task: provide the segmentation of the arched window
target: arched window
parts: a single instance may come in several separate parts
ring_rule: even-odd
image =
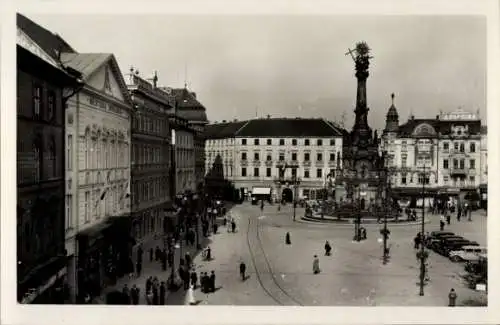
[[[33,162],[34,166],[33,167],[34,173],[33,177],[35,182],[37,182],[41,180],[42,176],[42,162],[43,152],[42,143],[42,139],[40,135],[37,135],[34,140],[33,143]]]

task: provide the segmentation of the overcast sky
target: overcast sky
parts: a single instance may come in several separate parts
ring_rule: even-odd
[[[28,15],[29,18],[61,36],[79,52],[114,52],[123,74],[133,65],[145,77],[149,77],[154,70],[158,71],[160,85],[175,87],[182,87],[186,78],[189,88],[197,93],[198,98],[207,108],[208,118],[212,121],[253,118],[257,116],[323,117],[339,122],[344,111],[346,128],[352,128],[356,93],[356,83],[353,61],[344,53],[358,41],[365,40],[371,48],[373,57],[367,87],[370,125],[374,128],[383,128],[391,92],[396,94],[395,103],[402,123],[410,116],[434,118],[440,111],[454,111],[461,107],[465,110],[476,112],[478,108],[481,116],[486,119],[486,19],[478,16],[206,16],[152,15],[133,16],[85,15]]]

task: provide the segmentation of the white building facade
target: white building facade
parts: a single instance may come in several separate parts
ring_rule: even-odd
[[[128,91],[117,63],[112,54],[74,54],[63,54],[62,59],[70,67],[82,72],[85,84],[84,88],[69,100],[66,116],[66,247],[69,258],[69,283],[74,295],[82,295],[90,285],[88,278],[76,270],[81,269],[89,274],[98,273],[97,283],[91,283],[102,287],[105,281],[104,277],[109,276],[109,270],[103,271],[106,263],[119,264],[115,260],[116,250],[112,256],[91,255],[93,235],[100,233],[109,223],[111,217],[130,218],[130,152],[131,134],[130,129],[131,103]],[[95,250],[99,253],[111,247],[99,247]],[[84,248],[80,238],[86,238]]]
[[[251,120],[244,122],[237,122],[208,125],[206,148],[207,171],[214,167],[214,163],[219,155],[222,164],[225,178],[233,182],[235,187],[247,195],[258,192],[264,194],[267,190],[274,200],[283,198],[289,202],[294,194],[298,198],[308,198],[312,199],[318,196],[317,192],[325,188],[329,174],[334,180],[337,163],[342,151],[342,142],[343,131],[332,123],[322,119],[292,119],[269,118]],[[295,178],[299,181],[296,192],[293,188]]]
[[[411,116],[406,123],[400,125],[396,108],[393,104],[389,109],[387,116],[385,129],[382,138],[380,150],[386,151],[391,174],[391,184],[394,190],[403,196],[419,195],[424,187],[428,196],[435,194],[444,193],[455,196],[462,196],[471,192],[477,192],[482,181],[481,176],[485,161],[485,155],[482,151],[481,140],[481,120],[477,114],[460,110],[452,113],[441,113],[433,119],[417,119]]]

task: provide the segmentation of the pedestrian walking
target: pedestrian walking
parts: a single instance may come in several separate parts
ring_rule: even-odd
[[[189,269],[191,266],[191,257],[188,251],[187,253],[186,251],[185,256],[185,260],[187,269]]]
[[[454,289],[455,288],[452,288],[449,293],[448,298],[449,298],[449,302],[448,306],[451,307],[455,307],[456,305],[457,294],[456,293]]]
[[[194,295],[194,289],[192,285],[188,288],[187,297],[187,303],[190,305],[195,305],[196,303],[196,301]]]
[[[235,221],[233,219],[231,222],[231,229],[232,233],[235,233],[236,225]]]
[[[440,222],[440,231],[443,231],[444,229],[445,224],[445,220],[444,215],[441,215]]]
[[[318,274],[320,272],[319,259],[316,254],[315,256],[314,254],[313,265],[313,272],[314,274]]]
[[[133,305],[139,305],[140,289],[134,284],[131,289],[130,292],[131,300]]]
[[[151,276],[147,278],[146,283],[146,290],[147,292],[151,291],[152,286],[153,284],[153,280]]]
[[[212,259],[211,250],[210,246],[209,245],[206,249],[206,260],[210,261]]]
[[[457,210],[457,221],[459,222],[461,218],[462,212],[462,210],[460,206],[459,206]]]
[[[330,256],[331,254],[331,250],[332,248],[328,240],[326,240],[324,248],[325,248],[325,256]]]
[[[195,290],[197,288],[197,284],[198,278],[197,273],[193,270],[190,275],[191,280],[191,284]]]
[[[125,304],[130,304],[130,291],[127,284],[125,284],[122,290],[123,296],[124,296],[124,300]]]
[[[161,305],[165,305],[166,289],[166,285],[164,281],[162,281],[159,288],[159,304]]]
[[[414,238],[414,249],[418,249],[420,244],[421,237],[420,235],[420,231]]]
[[[286,245],[290,245],[291,243],[290,233],[288,232],[287,232],[285,237],[285,241]]]
[[[203,292],[205,293],[209,293],[210,291],[210,279],[207,272],[205,272],[203,276],[204,278],[204,285],[203,283],[204,288]]]
[[[214,271],[212,270],[209,278],[210,280],[210,292],[215,292],[215,283],[216,277]]]
[[[451,223],[451,215],[450,214],[446,214],[446,221],[447,225],[450,225]]]
[[[156,282],[153,286],[152,291],[153,296],[152,299],[152,304],[154,305],[158,305],[159,303],[159,286]]]
[[[239,266],[240,274],[242,280],[244,281],[246,278],[245,271],[246,273],[246,264],[242,261]]]
[[[218,227],[217,223],[214,223],[213,226],[213,233],[216,234],[218,229]]]
[[[139,262],[139,260],[136,264],[136,269],[137,277],[140,277],[141,276],[142,268],[142,262]]]

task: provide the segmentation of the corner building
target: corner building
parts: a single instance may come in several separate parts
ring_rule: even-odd
[[[224,177],[234,183],[235,187],[241,191],[244,196],[253,193],[270,194],[273,200],[284,199],[291,202],[293,197],[314,199],[319,196],[319,192],[325,188],[328,175],[334,180],[337,167],[337,161],[341,162],[344,130],[333,123],[323,119],[293,118],[263,118],[251,120],[207,125],[205,136],[206,142],[207,171],[214,167],[215,160],[219,156],[222,162]],[[295,177],[300,183],[295,194],[293,187]]]
[[[171,205],[169,185],[171,181],[170,176],[170,131],[168,117],[168,112],[174,105],[173,97],[157,87],[157,75],[150,81],[141,78],[132,68],[125,77],[134,105],[132,120],[132,141],[131,174],[132,185],[131,193],[132,234],[137,244],[150,241],[161,236],[168,230],[165,224],[165,212]]]
[[[114,283],[116,279],[128,273],[127,263],[131,253],[130,230],[130,168],[131,116],[132,104],[129,93],[114,55],[109,53],[61,53],[61,59],[70,67],[82,73],[85,85],[81,91],[73,96],[68,102],[66,121],[66,151],[66,245],[69,258],[70,282],[76,301],[80,301],[87,294],[93,297],[100,295],[102,288]]]
[[[388,163],[391,168],[391,180],[394,191],[404,197],[421,196],[423,184],[425,187],[427,196],[431,197],[437,194],[445,194],[452,197],[463,198],[467,193],[478,192],[480,185],[485,180],[482,176],[482,168],[485,164],[486,156],[482,146],[481,121],[477,114],[461,110],[449,113],[442,113],[431,119],[418,119],[411,115],[406,123],[400,125],[397,110],[393,103],[388,111],[381,144],[382,150],[388,150]]]

